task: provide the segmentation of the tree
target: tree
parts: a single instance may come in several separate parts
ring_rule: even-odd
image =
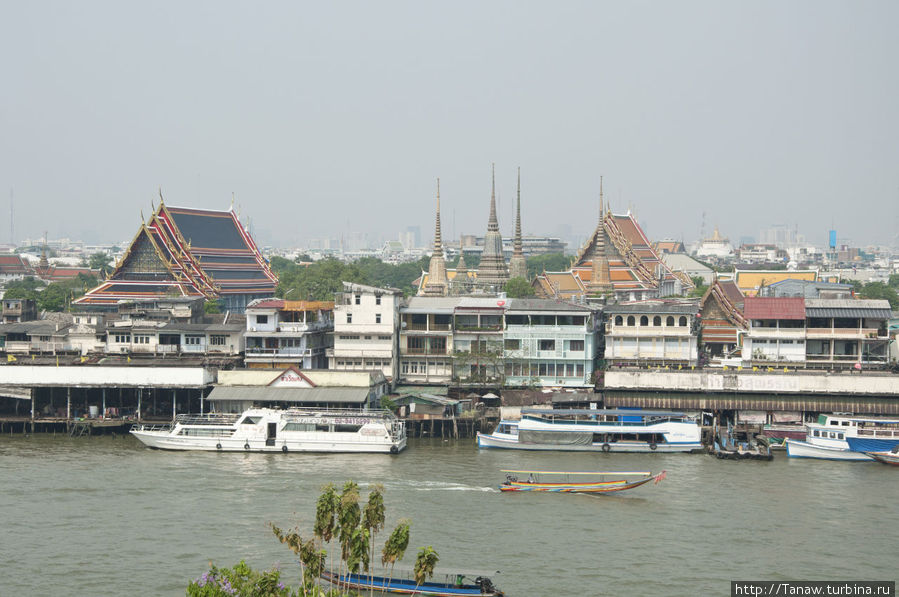
[[[407,519],[401,519],[388,538],[382,550],[381,562],[383,567],[390,563],[391,570],[388,582],[388,586],[392,578],[396,562],[402,559],[408,546],[410,537],[410,521]]]
[[[691,290],[688,296],[693,297],[702,297],[708,289],[708,285],[707,285],[702,277],[697,276],[694,276],[690,278],[695,287]]]
[[[504,288],[506,295],[510,298],[523,298],[535,296],[535,291],[529,282],[526,279],[519,277],[509,279]]]
[[[100,275],[105,278],[112,270],[111,261],[111,257],[108,253],[102,252],[97,252],[90,255],[88,261],[88,267],[95,270],[100,270]]]
[[[862,286],[858,294],[863,298],[870,299],[882,299],[888,301],[892,309],[899,309],[899,295],[895,289],[882,282],[872,282]]]
[[[217,314],[221,313],[219,302],[215,300],[206,300],[204,304],[204,313],[209,314]]]
[[[435,566],[439,559],[437,552],[432,549],[431,545],[420,549],[418,553],[414,567],[414,577],[417,587],[424,583],[433,576]]]
[[[888,285],[892,288],[899,290],[899,273],[895,274],[891,274],[888,279]]]
[[[532,278],[543,271],[567,271],[571,266],[572,258],[561,253],[549,253],[547,254],[533,256],[527,259],[528,276]]]
[[[232,568],[221,569],[212,565],[209,571],[190,583],[187,589],[187,597],[224,597],[234,595],[238,595],[250,597],[289,597],[295,594],[280,581],[280,572],[276,567],[263,573],[252,569],[242,560]]]

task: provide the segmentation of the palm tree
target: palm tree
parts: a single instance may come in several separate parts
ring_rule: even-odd
[[[341,558],[343,563],[348,563],[352,538],[361,521],[361,509],[359,505],[359,498],[358,485],[352,481],[346,481],[340,495],[337,513],[337,530],[338,540],[341,547]]]
[[[322,488],[323,492],[317,501],[315,522],[313,531],[315,536],[321,541],[328,544],[333,539],[336,529],[336,518],[340,502],[340,498],[333,483],[329,483]],[[333,559],[330,560],[330,570],[333,576]]]
[[[430,545],[419,550],[414,567],[414,577],[416,584],[416,589],[422,584],[433,576],[435,566],[439,559],[437,552],[436,553]]]
[[[383,486],[379,484],[375,484],[372,488],[369,494],[367,503],[363,511],[362,526],[368,531],[369,535],[370,554],[369,563],[374,557],[374,537],[379,531],[383,529],[385,522],[385,508],[383,496]],[[373,574],[369,568],[371,584]],[[370,595],[373,594],[373,588],[370,588]]]
[[[410,519],[401,519],[386,541],[382,553],[381,561],[383,566],[390,564],[391,568],[387,586],[389,586],[393,576],[395,563],[403,558],[409,543],[409,537]]]

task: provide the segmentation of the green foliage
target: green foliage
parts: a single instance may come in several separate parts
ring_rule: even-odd
[[[899,295],[895,289],[882,282],[871,282],[862,286],[858,292],[859,296],[866,299],[883,299],[888,301],[892,309],[899,309]]]
[[[410,521],[407,519],[401,519],[388,537],[382,550],[381,562],[382,566],[391,565],[391,577],[396,562],[402,559],[409,544],[410,536]]]
[[[340,499],[333,484],[329,483],[323,488],[323,492],[317,502],[316,517],[314,527],[314,535],[328,544],[333,537],[336,529],[336,516],[340,503]]]
[[[336,293],[343,290],[342,282],[352,282],[376,286],[398,288],[408,295],[414,291],[412,284],[428,266],[428,258],[414,262],[395,265],[387,264],[376,258],[367,257],[351,263],[345,263],[333,258],[328,258],[306,265],[300,265],[280,257],[273,257],[271,261],[273,270],[278,274],[280,282],[277,292],[278,296],[298,300],[333,300]]]
[[[523,278],[517,277],[509,279],[505,285],[504,290],[509,298],[523,298],[535,296],[535,291],[529,282]]]
[[[276,569],[261,572],[252,569],[242,560],[232,568],[218,568],[214,565],[210,565],[210,570],[189,584],[186,593],[188,597],[225,597],[229,596],[250,597],[293,597],[299,594],[283,584],[280,579],[280,571]]]
[[[689,292],[688,297],[702,297],[708,289],[708,285],[706,285],[703,278],[698,276],[694,276],[690,278],[694,285],[694,289]]]
[[[359,526],[361,519],[361,509],[359,503],[360,497],[357,483],[347,480],[340,495],[340,502],[337,513],[337,525],[338,539],[341,546],[341,558],[347,562],[350,558],[351,549],[354,538],[354,532]]]
[[[417,584],[420,585],[425,582],[433,576],[435,565],[440,560],[437,553],[430,545],[419,550],[414,567],[414,578]]]
[[[895,274],[891,274],[888,279],[888,285],[892,288],[899,290],[899,273]]]
[[[382,409],[392,411],[396,411],[398,405],[391,399],[386,395],[381,397],[380,401],[380,405]]]
[[[207,300],[204,304],[204,313],[209,314],[216,314],[221,313],[220,307],[218,301],[214,300]]]
[[[544,271],[566,271],[571,267],[572,258],[562,253],[551,253],[547,254],[533,256],[527,259],[528,275],[530,279]]]
[[[67,310],[73,300],[81,296],[89,289],[96,285],[98,280],[94,277],[81,274],[72,279],[59,282],[54,282],[44,286],[40,280],[31,277],[9,283],[4,296],[8,298],[31,299],[36,302],[38,310],[57,312]]]
[[[98,252],[90,255],[87,262],[87,266],[95,270],[100,270],[101,277],[105,277],[111,272],[113,268],[111,263],[112,259],[108,253],[102,252]]]

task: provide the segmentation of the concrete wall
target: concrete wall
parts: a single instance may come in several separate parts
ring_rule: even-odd
[[[605,389],[694,392],[722,392],[808,394],[826,395],[835,394],[865,394],[887,396],[899,396],[899,376],[884,374],[790,372],[786,373],[703,371],[622,371],[610,370],[605,373]]]
[[[55,367],[51,366],[8,365],[0,367],[0,385],[26,386],[81,387],[176,387],[203,387],[216,382],[216,370],[202,367],[178,367],[92,366],[88,365]]]

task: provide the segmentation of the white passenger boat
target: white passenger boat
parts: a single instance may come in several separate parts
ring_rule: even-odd
[[[398,453],[406,447],[406,426],[388,411],[371,411],[331,409],[280,409],[254,408],[239,414],[179,415],[172,424],[139,424],[132,427],[131,433],[144,444],[152,448],[175,450],[270,452],[323,452]]]
[[[860,435],[892,430],[899,426],[899,419],[822,414],[816,423],[806,424],[806,441],[789,439],[785,440],[788,456],[796,458],[816,458],[821,459],[872,462],[871,458],[862,451],[852,451],[850,440]]]
[[[478,447],[483,448],[496,448],[528,450],[628,452],[686,452],[702,450],[700,427],[684,413],[661,411],[631,410],[561,409],[554,410],[536,409],[523,409],[521,421],[503,420],[492,434],[478,434]]]

